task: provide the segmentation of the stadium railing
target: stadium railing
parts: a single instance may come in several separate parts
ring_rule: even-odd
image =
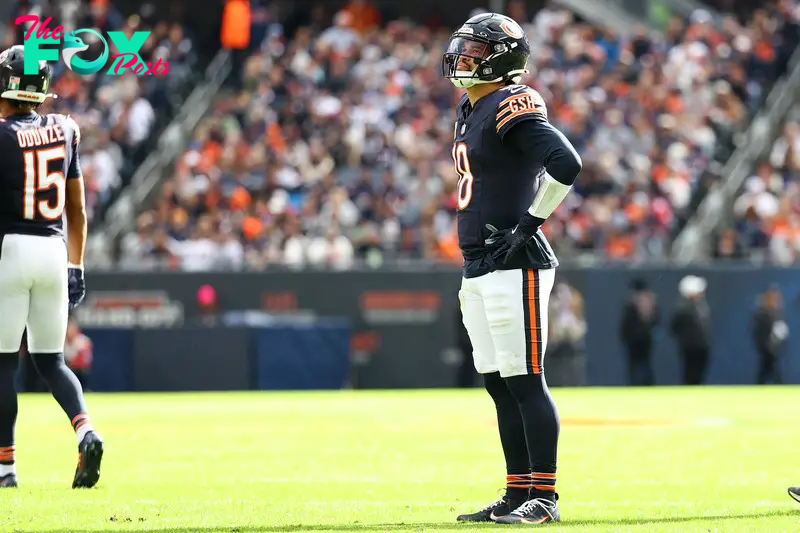
[[[227,78],[231,70],[231,56],[228,50],[223,49],[219,51],[206,69],[205,76],[186,100],[178,113],[161,134],[155,148],[134,173],[131,183],[115,202],[107,211],[106,226],[91,236],[89,246],[95,249],[112,246],[124,231],[132,228],[139,206],[148,200],[152,192],[164,177],[164,170],[173,164],[184,148],[189,136],[206,112],[213,97]]]
[[[626,11],[659,27],[664,27],[671,17],[676,16],[688,18],[698,10],[703,10],[715,21],[721,20],[721,16],[717,10],[697,0],[602,0],[607,3],[612,4]]]
[[[710,247],[710,238],[727,219],[737,193],[749,175],[756,161],[766,155],[777,135],[781,124],[781,120],[800,97],[800,48],[793,55],[790,61],[787,75],[778,81],[770,92],[763,107],[751,123],[734,153],[719,173],[724,179],[712,186],[705,198],[700,204],[694,217],[676,238],[672,247],[672,256],[675,263],[686,264],[708,259],[708,251]]]
[[[636,29],[637,25],[645,24],[651,37],[656,39],[662,36],[660,31],[646,20],[630,13],[611,2],[603,0],[554,0],[560,5],[578,14],[585,19],[605,27],[612,29],[623,36],[631,35]]]

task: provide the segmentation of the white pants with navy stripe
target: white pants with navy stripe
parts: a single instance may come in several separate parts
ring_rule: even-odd
[[[23,334],[27,326],[27,344],[29,353],[54,353],[63,352],[68,319],[68,294],[67,249],[64,240],[59,237],[46,237],[12,234],[3,236],[0,254],[0,353],[11,353],[19,351]]]
[[[555,269],[539,270],[517,270],[493,271],[477,278],[464,278],[459,293],[460,304],[464,323],[473,347],[473,357],[476,370],[482,374],[497,372],[503,377],[542,373],[547,342],[549,298],[555,282]]]

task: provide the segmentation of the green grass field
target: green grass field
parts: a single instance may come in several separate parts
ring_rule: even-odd
[[[370,532],[495,530],[510,526],[455,524],[455,515],[489,503],[504,485],[505,475],[491,400],[481,391],[178,394],[170,395],[88,395],[92,417],[107,442],[102,479],[96,489],[79,491],[69,489],[78,451],[66,417],[48,395],[22,395],[17,433],[19,490],[0,490],[0,531],[168,531],[233,532],[336,531]],[[800,391],[797,387],[773,388],[555,389],[562,420],[558,485],[563,523],[547,527],[570,532],[643,531],[652,532],[800,532],[800,506],[786,495],[786,486],[800,483]]]

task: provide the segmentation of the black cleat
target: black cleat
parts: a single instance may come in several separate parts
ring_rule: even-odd
[[[560,521],[560,516],[557,503],[543,498],[535,498],[527,501],[507,515],[497,519],[496,522],[502,524],[521,524],[536,525]]]
[[[94,431],[90,431],[85,436],[79,446],[79,460],[72,486],[72,488],[91,488],[98,482],[100,475],[100,469],[103,453],[103,442],[99,435]]]
[[[791,497],[797,501],[800,502],[800,486],[793,486],[788,488],[788,492]]]
[[[0,478],[0,488],[15,488],[19,487],[17,479],[16,474],[11,473],[4,476]]]
[[[515,508],[515,504],[518,505],[522,502],[514,502],[505,497],[494,502],[475,513],[469,514],[462,514],[457,517],[457,521],[462,522],[494,522],[499,518],[507,515]]]

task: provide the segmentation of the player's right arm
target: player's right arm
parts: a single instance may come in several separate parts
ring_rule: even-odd
[[[83,268],[84,254],[87,235],[87,216],[86,212],[84,182],[79,160],[80,130],[77,124],[68,116],[64,123],[73,130],[72,145],[72,157],[66,178],[66,209],[68,259],[70,268]]]

